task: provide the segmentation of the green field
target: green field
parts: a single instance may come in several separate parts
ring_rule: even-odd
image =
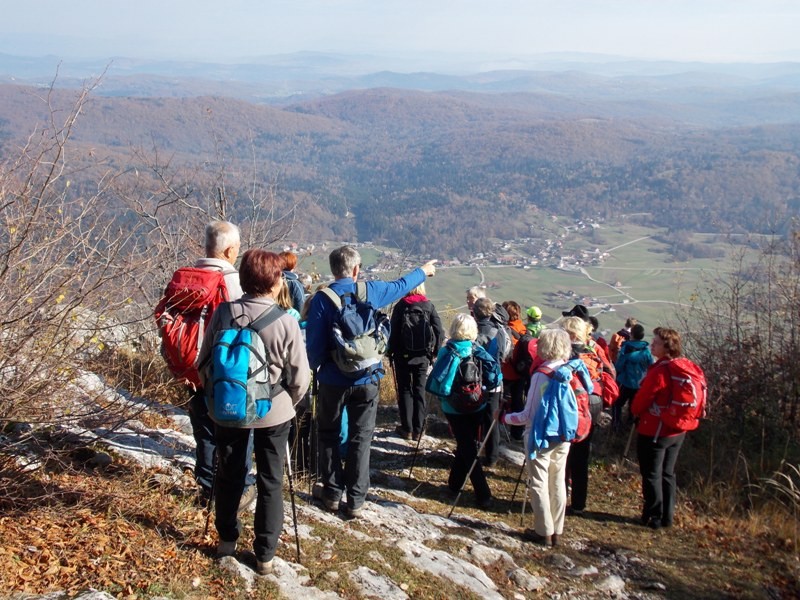
[[[707,243],[726,252],[726,257],[715,259],[696,259],[684,262],[674,262],[665,245],[651,237],[657,231],[636,225],[622,224],[602,227],[593,233],[571,232],[563,239],[562,254],[598,249],[611,255],[600,266],[584,266],[584,272],[559,269],[552,266],[541,266],[527,268],[496,265],[441,267],[434,278],[427,283],[428,296],[442,313],[465,310],[465,289],[480,283],[482,270],[488,294],[495,301],[515,300],[523,306],[538,305],[543,310],[545,322],[553,322],[577,302],[576,297],[565,295],[569,292],[612,305],[614,312],[602,312],[599,307],[590,309],[590,313],[599,317],[601,329],[612,332],[619,328],[627,317],[634,316],[649,329],[657,325],[674,322],[676,311],[689,310],[689,297],[710,280],[731,268],[729,256],[734,247],[711,236],[697,234],[690,237],[692,243]],[[317,270],[324,278],[329,275],[326,252],[335,246],[331,245],[325,253],[302,258],[298,271]],[[365,268],[376,263],[383,248],[361,247],[360,251]],[[402,268],[381,274],[381,279],[390,279],[400,275]],[[556,223],[552,230],[557,231],[561,224]]]

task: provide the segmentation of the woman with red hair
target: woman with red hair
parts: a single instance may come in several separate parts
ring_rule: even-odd
[[[218,462],[215,487],[216,527],[219,535],[218,556],[234,555],[241,528],[237,515],[237,507],[244,488],[249,435],[252,428],[257,469],[256,483],[258,492],[254,522],[255,537],[254,546],[258,574],[269,574],[283,524],[283,468],[291,422],[295,415],[294,405],[301,400],[309,385],[310,371],[304,343],[298,321],[283,311],[275,302],[275,297],[284,284],[282,277],[283,259],[277,254],[258,249],[251,249],[244,253],[239,272],[243,295],[241,299],[221,305],[214,313],[205,336],[197,364],[204,364],[211,355],[217,333],[230,326],[231,320],[241,324],[255,324],[263,316],[272,314],[272,320],[257,330],[268,356],[268,377],[272,388],[271,405],[266,415],[245,428],[234,428],[217,421],[215,433]],[[201,373],[207,378],[209,374],[204,368]]]

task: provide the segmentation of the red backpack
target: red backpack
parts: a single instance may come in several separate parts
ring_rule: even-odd
[[[699,419],[704,417],[706,413],[707,382],[704,373],[700,367],[685,357],[681,357],[665,362],[663,366],[666,370],[670,387],[670,397],[666,406],[654,405],[654,411],[665,425],[673,429],[684,431],[696,430],[699,425]]]
[[[175,272],[154,312],[161,339],[161,352],[171,372],[177,379],[198,389],[202,386],[195,363],[203,339],[203,335],[215,308],[229,299],[223,271],[191,267],[183,267]]]
[[[594,394],[602,397],[603,406],[607,408],[611,407],[619,395],[620,392],[619,387],[615,379],[615,373],[612,365],[605,360],[600,353],[596,351],[586,344],[584,350],[577,355],[585,364],[595,387]]]

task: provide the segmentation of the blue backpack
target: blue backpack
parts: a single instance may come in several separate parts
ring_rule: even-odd
[[[206,384],[206,399],[210,418],[217,424],[232,428],[246,428],[265,416],[270,409],[274,395],[280,389],[280,385],[272,386],[269,379],[270,356],[258,332],[281,317],[285,313],[276,304],[266,310],[254,320],[250,322],[244,314],[233,316],[233,303],[225,303],[218,308],[223,327],[216,333],[210,357],[202,367]]]
[[[365,376],[383,373],[382,358],[387,351],[390,332],[390,322],[385,314],[377,310],[367,301],[366,283],[358,282],[354,293],[347,293],[339,296],[332,290],[328,288],[319,290],[333,302],[338,311],[334,315],[332,332],[333,342],[332,358],[341,373],[353,379],[359,379]]]

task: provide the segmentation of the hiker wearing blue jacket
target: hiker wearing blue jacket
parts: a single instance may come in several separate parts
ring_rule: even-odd
[[[563,532],[567,498],[565,474],[571,439],[575,437],[578,421],[576,397],[568,383],[573,376],[573,369],[566,364],[571,352],[571,342],[568,334],[563,329],[543,329],[539,336],[538,355],[545,362],[533,373],[525,407],[522,411],[503,415],[503,421],[509,425],[525,425],[525,432],[527,465],[530,483],[530,501],[534,516],[534,529],[525,531],[526,538],[546,546],[556,545]],[[549,386],[559,386],[560,394],[547,394]]]
[[[492,495],[481,464],[476,460],[486,413],[490,404],[485,393],[478,408],[471,412],[460,412],[449,399],[461,359],[473,355],[481,365],[481,387],[484,392],[499,386],[502,380],[500,365],[484,348],[474,342],[479,334],[475,319],[469,315],[460,313],[455,316],[449,330],[449,340],[439,351],[429,378],[427,389],[440,397],[442,410],[449,423],[456,441],[456,450],[452,461],[447,486],[452,493],[458,493],[463,486],[471,465],[476,463],[470,475],[477,506],[484,509],[492,504]]]
[[[653,362],[653,358],[648,343],[644,340],[645,330],[643,326],[638,323],[632,326],[630,333],[632,339],[623,342],[619,350],[615,366],[617,374],[616,379],[620,387],[620,393],[612,408],[612,430],[618,434],[622,429],[623,424],[622,414],[625,404],[632,402],[648,369]],[[628,421],[632,421],[630,415]]]
[[[342,372],[333,359],[334,343],[333,332],[334,320],[340,309],[321,291],[312,297],[307,316],[306,347],[310,366],[316,371],[319,384],[318,407],[319,464],[322,486],[319,498],[328,510],[337,511],[344,492],[348,499],[343,513],[348,519],[359,516],[369,488],[369,454],[376,419],[379,390],[379,380],[383,375],[380,358],[356,379]],[[435,260],[431,260],[397,280],[388,282],[378,281],[366,281],[366,299],[376,310],[396,301],[435,274]],[[353,246],[343,246],[331,252],[328,263],[335,280],[328,287],[347,304],[352,302],[352,296],[345,296],[356,292],[356,282],[361,271],[361,256]],[[348,421],[347,450],[343,468],[339,448],[339,436],[343,407],[347,407]]]

